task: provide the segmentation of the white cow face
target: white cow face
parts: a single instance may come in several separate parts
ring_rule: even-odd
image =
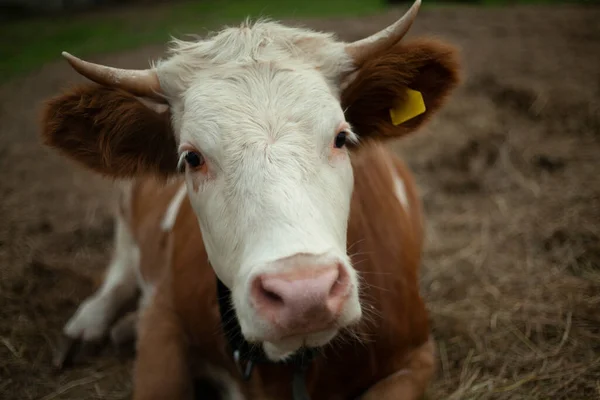
[[[210,57],[191,53],[205,62],[205,68],[193,69],[193,76],[181,78],[186,89],[171,100],[174,125],[179,144],[180,166],[185,174],[189,196],[199,221],[210,261],[220,279],[232,290],[234,306],[244,335],[248,340],[266,342],[267,354],[275,358],[284,357],[304,344],[319,346],[331,339],[338,329],[360,319],[361,313],[358,295],[356,274],[346,253],[346,237],[353,178],[347,144],[358,139],[345,119],[333,77],[323,73],[319,67],[328,63],[296,55],[300,50],[295,44],[302,32],[267,23],[225,31],[204,46],[203,54],[231,52],[232,60],[216,65],[206,61]],[[181,63],[193,64],[185,54],[158,66],[159,76],[165,82],[173,75],[181,76]],[[340,46],[327,36],[306,36],[304,43],[319,41],[340,53]],[[223,44],[229,46],[223,50],[211,49]],[[256,42],[258,47],[249,46],[247,42]]]

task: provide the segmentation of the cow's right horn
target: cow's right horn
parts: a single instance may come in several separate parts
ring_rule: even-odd
[[[111,87],[119,88],[138,96],[142,96],[157,99],[164,101],[158,77],[154,69],[138,70],[120,69],[97,64],[82,60],[64,51],[62,54],[74,69],[83,76],[99,84]]]
[[[415,0],[411,7],[398,21],[384,29],[370,36],[346,45],[346,53],[351,56],[356,66],[360,66],[364,62],[372,57],[373,55],[394,45],[402,39],[408,31],[415,19],[421,4],[421,0]]]

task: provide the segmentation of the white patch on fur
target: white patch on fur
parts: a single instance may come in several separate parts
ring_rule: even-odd
[[[393,172],[393,176],[395,192],[396,196],[407,212],[409,208],[409,203],[406,188],[404,182],[394,168]]]
[[[115,234],[115,247],[112,260],[108,268],[107,274],[101,287],[91,296],[85,300],[65,326],[63,330],[66,335],[72,338],[79,338],[85,341],[93,341],[101,339],[108,331],[110,324],[121,307],[134,296],[138,286],[136,272],[139,267],[140,252],[123,218],[119,215],[116,219]]]
[[[390,159],[386,159],[387,164],[390,170],[391,175],[394,186],[394,189],[396,197],[402,206],[406,210],[404,211],[409,211],[410,204],[408,198],[408,194],[403,180],[400,176],[394,164]]]
[[[166,232],[171,231],[174,225],[176,220],[182,203],[186,196],[187,190],[185,183],[184,182],[174,196],[168,207],[164,217],[161,223],[161,229]]]

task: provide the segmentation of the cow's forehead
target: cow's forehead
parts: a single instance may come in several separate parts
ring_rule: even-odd
[[[261,120],[263,119],[276,118],[297,122],[305,121],[307,115],[318,116],[319,110],[314,108],[315,103],[320,103],[327,113],[335,112],[339,107],[337,90],[315,69],[303,66],[284,65],[270,62],[253,62],[240,67],[221,68],[199,73],[183,96],[185,115],[217,108],[222,117],[242,119],[249,118]],[[228,120],[219,117],[219,121]]]
[[[194,140],[194,136],[201,134],[197,139],[203,141],[211,141],[208,145],[215,146],[224,144],[230,146],[259,146],[283,142],[300,144],[303,140],[318,141],[320,137],[332,135],[344,118],[343,113],[335,92],[316,69],[306,68],[291,69],[277,64],[256,62],[251,65],[221,70],[220,74],[209,72],[199,75],[190,88],[186,91],[183,99],[182,126],[182,139]]]

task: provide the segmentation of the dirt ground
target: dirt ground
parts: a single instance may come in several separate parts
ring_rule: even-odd
[[[461,7],[422,10],[410,35],[432,34],[444,37],[462,47],[465,81],[445,110],[421,133],[394,144],[416,173],[427,212],[428,242],[421,280],[438,344],[439,371],[429,393],[431,399],[600,399],[600,105],[600,6],[582,7],[525,7],[502,9]],[[93,291],[93,281],[108,260],[112,232],[110,184],[72,166],[38,144],[37,112],[42,101],[69,83],[83,81],[61,61],[0,88],[0,399],[120,399],[129,396],[131,357],[107,347],[103,353],[61,373],[51,369],[51,357],[61,327],[83,299]],[[302,22],[309,26],[336,31],[345,40],[357,39],[396,20],[402,10],[375,17]],[[94,60],[122,67],[145,67],[148,60],[162,54],[162,45],[122,54],[98,57]]]

